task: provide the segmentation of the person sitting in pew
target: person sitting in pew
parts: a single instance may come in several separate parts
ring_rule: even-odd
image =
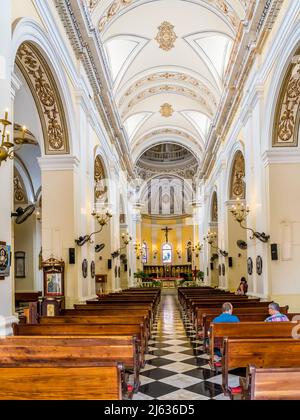
[[[233,314],[233,307],[231,303],[227,302],[222,305],[222,314],[215,318],[214,317],[213,323],[239,323],[240,321],[238,317],[234,315]],[[221,350],[218,348],[214,348],[214,352],[216,356],[216,362],[218,363],[219,361],[222,356]]]
[[[278,303],[273,302],[273,303],[270,304],[268,308],[270,316],[264,321],[267,322],[289,322],[289,320],[287,316],[283,314],[280,313],[280,307]]]
[[[247,281],[245,277],[243,277],[242,276],[241,281],[236,293],[238,295],[246,295],[248,291],[248,285]]]

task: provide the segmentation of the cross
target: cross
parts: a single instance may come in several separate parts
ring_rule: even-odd
[[[173,229],[167,227],[161,230],[165,232],[166,240],[167,244],[169,242],[168,237],[169,231],[172,231]]]

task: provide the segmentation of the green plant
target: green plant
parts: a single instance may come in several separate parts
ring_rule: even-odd
[[[204,281],[204,272],[200,271],[198,271],[197,275],[197,279],[203,281]]]
[[[134,278],[137,279],[141,279],[143,281],[147,279],[148,278],[147,274],[143,271],[142,270],[138,270],[135,274],[134,272]]]

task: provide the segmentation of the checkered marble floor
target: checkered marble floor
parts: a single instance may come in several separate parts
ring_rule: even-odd
[[[146,356],[146,366],[141,372],[140,377],[141,385],[138,393],[134,395],[133,400],[208,400],[213,399],[220,400],[229,398],[224,396],[221,385],[222,379],[221,375],[212,371],[208,363],[208,355],[203,352],[203,341],[197,340],[195,332],[184,315],[181,316],[179,305],[175,291],[163,291],[161,305],[156,322],[153,327],[151,340],[149,342],[149,352]],[[232,387],[239,385],[239,376],[230,374],[229,383]]]

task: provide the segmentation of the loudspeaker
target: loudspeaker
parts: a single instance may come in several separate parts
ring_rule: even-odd
[[[108,261],[108,269],[112,269],[112,261],[110,258]]]
[[[69,264],[75,264],[75,248],[69,248]]]
[[[278,259],[278,245],[276,244],[271,244],[271,258],[273,261],[277,261]]]
[[[231,269],[233,266],[233,259],[234,258],[230,257],[228,259],[228,265]]]

